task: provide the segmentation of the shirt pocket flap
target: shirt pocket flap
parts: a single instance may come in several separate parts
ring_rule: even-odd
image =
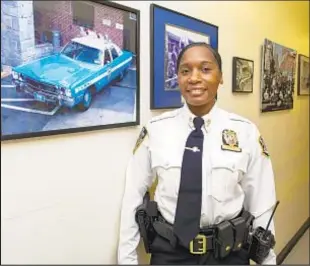
[[[212,169],[226,169],[232,172],[237,171],[245,173],[247,172],[247,159],[244,157],[240,158],[237,159],[239,160],[227,160],[227,158],[221,158],[213,159],[211,163],[212,167]]]
[[[157,152],[152,152],[152,168],[160,167],[165,169],[177,167],[175,168],[181,168],[182,164],[182,154],[175,153],[173,154],[165,154]]]
[[[212,160],[212,169],[226,169],[232,171],[236,170],[235,169],[235,165],[234,162],[226,161],[222,161],[219,159],[217,160]]]

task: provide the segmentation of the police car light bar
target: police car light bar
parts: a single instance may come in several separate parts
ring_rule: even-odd
[[[111,42],[111,41],[107,34],[104,35],[100,33],[98,33],[92,30],[86,28],[80,27],[80,31],[83,36],[96,37],[96,38],[105,40],[107,42]]]

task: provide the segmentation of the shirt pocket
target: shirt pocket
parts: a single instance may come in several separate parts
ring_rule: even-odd
[[[177,197],[179,188],[181,173],[182,161],[182,154],[174,153],[174,154],[154,152],[152,154],[152,168],[157,176],[158,180],[158,189],[161,195],[168,197]]]
[[[210,194],[216,201],[221,202],[227,202],[232,200],[238,197],[243,193],[240,183],[239,183],[242,177],[246,172],[246,162],[244,159],[236,160],[227,160],[227,158],[219,158],[211,160],[211,167],[210,190],[211,188]]]

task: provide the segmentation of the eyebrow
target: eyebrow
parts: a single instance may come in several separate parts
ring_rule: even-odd
[[[204,61],[200,62],[201,65],[206,64],[210,64],[214,65],[215,63],[211,61]],[[188,66],[189,64],[189,63],[185,61],[185,62],[180,64],[180,67]]]

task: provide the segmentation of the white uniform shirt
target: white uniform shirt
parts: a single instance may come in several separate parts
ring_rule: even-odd
[[[203,127],[204,136],[203,159],[203,176],[201,226],[205,226],[217,224],[224,220],[231,219],[238,215],[243,207],[255,216],[254,226],[266,227],[276,201],[274,175],[270,158],[264,154],[265,148],[259,143],[260,134],[256,126],[248,120],[240,116],[224,111],[215,105],[209,113],[203,117],[205,123]],[[118,254],[118,264],[138,264],[136,249],[141,239],[135,219],[135,210],[141,204],[144,195],[157,176],[158,180],[154,198],[162,215],[169,223],[173,224],[176,210],[178,192],[181,175],[181,167],[185,144],[189,134],[194,129],[193,120],[194,116],[186,105],[179,109],[162,114],[150,120],[146,126],[147,135],[130,160],[126,173],[126,182],[121,215],[120,236]],[[237,145],[242,151],[234,151],[222,149],[223,141],[222,135],[224,130],[233,130],[236,134]],[[263,264],[276,264],[276,255],[272,249],[269,255]],[[273,219],[269,228],[275,235]]]

